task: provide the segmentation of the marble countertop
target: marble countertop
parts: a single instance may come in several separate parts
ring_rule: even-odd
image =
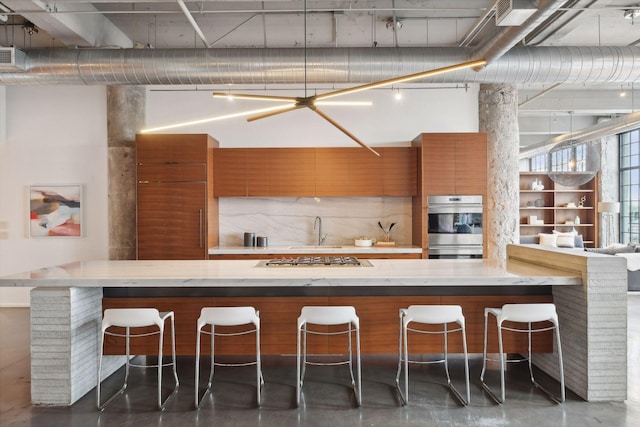
[[[422,248],[417,246],[396,246],[388,247],[382,246],[360,247],[352,245],[325,245],[321,246],[307,245],[291,245],[289,246],[246,247],[242,246],[235,246],[213,247],[208,250],[209,255],[252,254],[275,254],[279,255],[294,254],[362,254],[363,256],[367,254],[422,253]]]
[[[0,277],[0,286],[9,287],[172,287],[178,286],[193,287],[252,287],[389,286],[485,286],[580,285],[582,279],[566,272],[519,261],[509,261],[506,268],[490,260],[431,260],[417,259],[381,260],[371,259],[371,267],[261,267],[258,260],[202,261],[198,260],[174,261],[85,261],[39,269],[14,275]]]

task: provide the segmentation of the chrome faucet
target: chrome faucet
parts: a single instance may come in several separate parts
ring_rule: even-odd
[[[318,246],[322,245],[327,236],[327,234],[326,233],[323,237],[322,232],[322,220],[320,216],[316,216],[314,222],[314,231],[317,227],[318,231]]]

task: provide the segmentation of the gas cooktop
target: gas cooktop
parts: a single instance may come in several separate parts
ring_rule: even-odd
[[[260,262],[258,266],[271,267],[313,267],[336,266],[359,267],[372,265],[366,260],[359,260],[358,258],[351,256],[302,256],[298,257],[288,257],[278,258]]]

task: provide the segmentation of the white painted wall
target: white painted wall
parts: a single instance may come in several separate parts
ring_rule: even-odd
[[[106,87],[72,87],[16,86],[6,88],[6,103],[7,137],[5,142],[0,142],[0,221],[6,221],[7,239],[0,241],[0,276],[56,264],[88,259],[104,259],[108,258],[106,91]],[[28,210],[28,186],[34,184],[82,184],[84,193],[83,208],[84,237],[79,238],[29,238],[27,226]],[[0,288],[0,306],[27,306],[29,302],[28,290]]]

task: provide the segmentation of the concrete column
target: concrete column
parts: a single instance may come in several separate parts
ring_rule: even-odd
[[[604,137],[600,140],[601,170],[597,177],[598,181],[598,200],[604,202],[619,202],[620,183],[619,156],[619,143],[617,134]],[[602,213],[597,213],[598,217],[598,246],[602,246],[606,245],[604,237],[610,232],[612,232],[612,242],[619,243],[619,214],[614,214],[604,217]],[[612,221],[610,227],[609,221]]]
[[[506,261],[506,244],[519,242],[519,149],[518,102],[517,89],[515,85],[487,84],[481,84],[479,94],[479,131],[487,133],[487,157],[488,161],[487,174],[488,181],[487,196],[485,201],[487,216],[484,221],[485,230],[487,241],[485,258]]]
[[[144,124],[146,94],[144,86],[108,86],[107,91],[107,113],[109,186],[109,256],[110,260],[135,259],[136,201],[135,135]]]

